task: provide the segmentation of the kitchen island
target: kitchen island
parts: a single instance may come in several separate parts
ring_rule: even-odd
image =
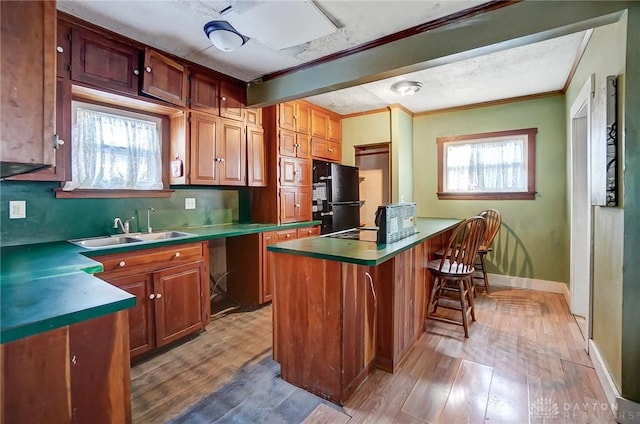
[[[274,359],[281,364],[281,375],[284,380],[338,404],[343,404],[368,375],[374,366],[393,372],[406,355],[409,349],[424,330],[425,310],[430,280],[426,272],[426,261],[445,243],[449,233],[461,220],[441,218],[417,218],[417,234],[392,243],[379,245],[373,242],[323,237],[315,237],[276,244],[268,247],[273,265],[271,270],[274,287],[273,302],[273,317]]]

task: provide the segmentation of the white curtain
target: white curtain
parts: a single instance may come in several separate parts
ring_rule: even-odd
[[[72,130],[72,181],[66,183],[63,190],[72,190],[77,188],[94,189],[158,190],[163,188],[162,177],[161,146],[156,122],[125,117],[78,107],[75,112],[77,121]]]
[[[446,165],[446,186],[445,191],[450,192],[527,192],[527,175],[525,163],[525,143],[523,139],[512,139],[493,142],[457,144],[451,144],[446,147],[447,160]]]

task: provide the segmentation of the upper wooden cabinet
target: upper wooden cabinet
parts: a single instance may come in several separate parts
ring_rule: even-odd
[[[194,110],[212,114],[219,115],[220,109],[219,96],[220,88],[220,84],[219,80],[201,73],[193,72],[190,77],[190,98],[189,107]]]
[[[341,142],[341,119],[333,115],[329,115],[327,135],[329,140],[337,142]]]
[[[0,6],[1,24],[1,42],[2,58],[0,66],[1,72],[0,156],[3,163],[3,173],[5,163],[23,164],[29,167],[39,165],[55,165],[56,103],[56,8],[54,1],[3,1]]]
[[[261,127],[247,126],[247,185],[255,187],[265,187],[267,184],[267,169],[265,161],[266,155],[266,150],[264,132]]]
[[[246,185],[245,179],[246,165],[246,145],[244,125],[238,122],[204,114],[193,112],[190,118],[190,137],[191,154],[189,183],[193,184],[216,185],[230,185],[237,186]]]
[[[185,66],[149,48],[145,48],[144,70],[142,91],[150,95],[174,104],[181,106],[186,106],[187,92],[187,74]]]
[[[312,137],[316,137],[324,139],[328,138],[329,119],[329,115],[324,111],[314,108],[311,111],[311,133]]]
[[[280,129],[278,135],[279,138],[278,143],[278,151],[280,155],[293,157],[310,158],[310,146],[309,137],[305,135],[296,133],[285,129]]]
[[[260,108],[256,109],[250,108],[246,108],[245,111],[245,120],[247,125],[257,126],[262,127],[262,109]]]
[[[291,102],[282,103],[278,105],[278,124],[280,128],[304,134],[310,134],[311,115],[311,108],[307,103],[300,101],[293,101]]]
[[[140,51],[134,47],[105,37],[99,34],[80,28],[72,28],[71,33],[71,46],[72,50],[71,75],[72,80],[92,85],[100,88],[137,95],[139,82],[140,68],[139,70]]]
[[[222,80],[220,82],[220,116],[231,119],[244,121],[245,117],[245,87]]]

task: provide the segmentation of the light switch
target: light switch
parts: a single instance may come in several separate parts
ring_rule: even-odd
[[[185,209],[196,209],[196,199],[194,198],[185,198]]]

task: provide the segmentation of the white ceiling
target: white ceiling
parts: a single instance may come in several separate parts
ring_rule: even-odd
[[[251,81],[267,74],[299,65],[483,3],[483,1],[454,0],[422,1],[319,0],[314,2],[338,28],[336,32],[309,42],[282,50],[270,49],[254,37],[234,52],[222,52],[213,47],[203,31],[204,24],[214,19],[224,19],[218,12],[230,4],[247,8],[249,0],[109,0],[58,0],[58,9],[138,41],[245,81]],[[579,51],[585,33],[577,33],[562,37],[495,53],[402,76],[311,97],[309,101],[342,114],[348,114],[378,109],[398,103],[415,113],[563,89]],[[388,89],[393,82],[408,79],[423,83],[422,90],[413,96],[402,97]],[[250,0],[254,3],[275,2],[280,0]]]

